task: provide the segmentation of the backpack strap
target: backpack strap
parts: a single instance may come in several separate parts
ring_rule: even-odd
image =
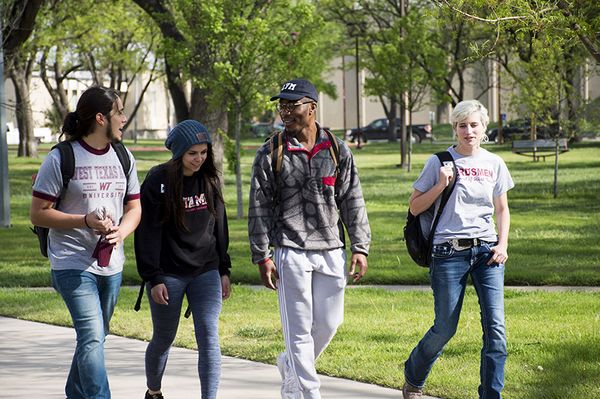
[[[283,160],[283,143],[284,139],[283,136],[283,132],[277,130],[270,138],[270,149],[272,169],[275,176],[281,171]]]
[[[58,149],[60,154],[60,167],[62,178],[63,184],[59,198],[56,203],[54,207],[58,207],[58,203],[65,193],[67,189],[69,183],[71,179],[74,175],[75,169],[75,161],[74,152],[71,143],[68,141],[63,141],[51,147],[54,149]]]
[[[335,172],[336,178],[339,173],[340,169],[339,168],[339,143],[333,133],[328,129],[324,128],[325,133],[326,133],[331,144],[330,148],[329,149],[335,168]]]
[[[74,157],[74,153],[70,142],[64,141],[53,146],[52,149],[58,149],[60,156],[60,168],[62,181],[63,183],[58,197],[53,205],[53,209],[58,209],[61,201],[65,194],[69,183],[74,174],[75,165]],[[43,256],[47,258],[48,256],[48,238],[49,228],[34,225],[31,229],[33,233],[37,236],[40,247],[40,251]],[[35,174],[32,179],[34,184],[37,178],[37,174]]]
[[[116,153],[124,172],[126,179],[126,188],[129,181],[131,165],[131,160],[127,151],[124,145],[120,142],[112,142],[111,145]],[[125,195],[123,200],[124,206],[127,202],[127,195]]]
[[[139,311],[141,307],[141,303],[144,292],[145,286],[145,281],[142,280],[139,290],[137,299],[136,300],[134,307],[135,312]]]
[[[283,159],[283,154],[284,150],[283,148],[284,136],[283,138],[284,133],[281,131],[276,131],[268,138],[270,150],[272,171],[275,179],[275,189],[273,197],[273,210],[278,204],[281,184],[279,176],[282,167]]]
[[[456,165],[452,156],[449,151],[443,151],[435,154],[438,158],[442,166],[446,162],[452,162],[453,168],[453,175],[452,184],[445,188],[442,194],[441,200],[432,225],[429,236],[429,254],[431,254],[431,250],[433,245],[433,239],[437,225],[438,223],[444,208],[448,201],[450,196],[454,189],[456,184],[457,176],[457,170]]]
[[[335,167],[336,185],[337,183],[337,177],[340,171],[339,162],[339,143],[335,135],[327,128],[323,128],[328,137],[331,144],[329,150],[333,162]],[[339,236],[344,248],[346,248],[345,242],[345,232],[343,224],[341,218],[338,218],[338,224]],[[338,196],[338,192],[333,185],[334,193],[334,200],[339,211],[340,207]]]

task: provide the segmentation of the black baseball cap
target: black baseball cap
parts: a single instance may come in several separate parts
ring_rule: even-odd
[[[274,101],[280,99],[284,99],[294,101],[296,101],[302,98],[307,97],[311,99],[316,102],[318,102],[318,93],[312,83],[307,80],[303,79],[293,79],[286,82],[282,85],[280,93],[278,95],[271,97],[270,101]]]

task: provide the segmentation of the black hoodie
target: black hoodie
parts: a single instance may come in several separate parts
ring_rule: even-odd
[[[210,270],[219,270],[220,275],[230,275],[231,262],[227,251],[229,242],[227,217],[223,203],[216,194],[213,200],[216,216],[211,213],[206,200],[204,182],[200,171],[189,177],[184,177],[182,192],[186,226],[189,232],[180,230],[173,222],[163,223],[165,210],[164,202],[168,199],[166,169],[163,164],[150,170],[141,188],[142,219],[135,233],[135,249],[138,272],[144,281],[149,281],[152,287],[164,281],[162,275],[189,276],[196,276]]]

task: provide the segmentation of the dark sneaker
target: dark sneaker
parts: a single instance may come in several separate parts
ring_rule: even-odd
[[[405,382],[405,383],[402,390],[403,395],[403,399],[418,399],[422,398],[422,393],[423,393],[422,389],[418,388],[415,387]]]
[[[144,399],[164,399],[162,393],[150,394],[148,390],[147,389]]]

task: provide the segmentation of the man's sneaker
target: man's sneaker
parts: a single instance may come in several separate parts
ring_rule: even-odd
[[[281,399],[301,399],[301,393],[298,386],[293,372],[290,367],[288,358],[286,352],[283,352],[278,355],[276,362],[278,369],[282,379],[281,391]]]
[[[147,390],[145,395],[145,399],[164,399],[162,393],[150,394],[148,390]]]
[[[418,399],[422,397],[422,393],[423,393],[422,389],[413,386],[408,383],[405,382],[405,383],[402,390],[403,395],[403,399]]]

